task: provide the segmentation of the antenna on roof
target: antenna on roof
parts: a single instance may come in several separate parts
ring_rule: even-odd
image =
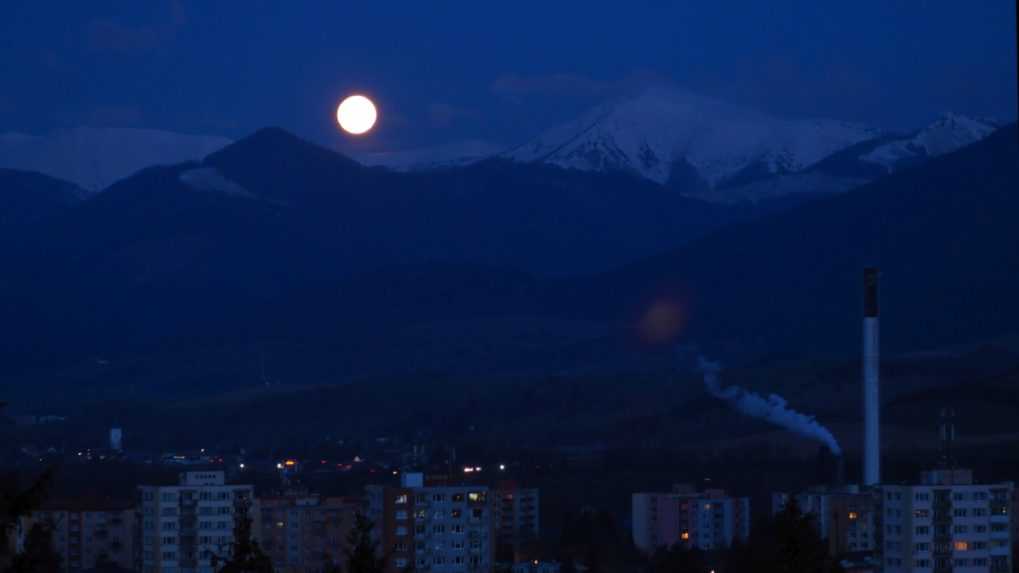
[[[956,436],[955,423],[954,425],[955,413],[954,408],[949,407],[945,407],[940,410],[939,430],[940,446],[941,450],[940,455],[940,465],[945,469],[955,469],[955,462],[953,454],[953,447]]]

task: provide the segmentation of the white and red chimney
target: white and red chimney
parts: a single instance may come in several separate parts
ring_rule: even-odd
[[[879,389],[879,318],[878,295],[879,272],[877,268],[870,267],[864,269],[864,306],[863,329],[863,383],[864,433],[863,456],[863,485],[868,486],[880,484],[880,412]]]

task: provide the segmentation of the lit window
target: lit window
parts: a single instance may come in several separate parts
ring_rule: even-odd
[[[955,551],[965,551],[969,550],[969,545],[967,541],[955,541],[954,546]]]
[[[858,519],[858,513],[854,511],[850,511],[848,514],[848,518],[851,520],[855,520]]]
[[[680,536],[682,540],[689,540],[690,536],[689,532],[687,531],[683,531]]]

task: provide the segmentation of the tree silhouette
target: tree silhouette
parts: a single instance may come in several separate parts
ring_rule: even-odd
[[[348,534],[347,538],[348,546],[345,550],[347,559],[346,573],[383,573],[385,569],[386,558],[378,553],[378,543],[373,536],[373,529],[374,525],[371,520],[359,512],[355,517],[354,526]]]
[[[14,534],[22,517],[27,517],[42,504],[52,484],[54,472],[50,467],[31,483],[28,487],[23,489],[16,473],[10,473],[0,476],[0,569],[10,564],[13,557],[10,553],[10,536]]]
[[[767,571],[777,573],[840,573],[843,569],[828,555],[827,546],[816,530],[813,516],[803,514],[794,498],[790,498],[784,509],[772,518],[760,522],[754,529],[747,543],[733,549],[727,571],[733,573],[749,573],[757,571]]]
[[[49,526],[37,523],[32,526],[27,534],[23,551],[15,556],[5,573],[59,573],[61,569],[61,559],[52,546],[52,532]]]
[[[619,530],[611,514],[605,511],[586,510],[575,516],[566,515],[560,541],[560,562],[572,561],[572,566],[583,565],[588,573],[604,573],[628,569],[633,563],[639,563],[640,559],[629,536]]]
[[[112,560],[109,557],[106,553],[101,553],[96,559],[94,567],[88,570],[88,573],[129,573],[131,571],[122,567]]]
[[[234,540],[232,546],[231,557],[221,569],[221,573],[273,573],[274,569],[270,557],[265,554],[256,541],[252,540],[252,520],[248,514],[251,502],[246,498],[240,498],[235,502],[234,527]]]
[[[659,548],[651,557],[648,569],[649,573],[702,573],[708,570],[703,552],[695,548],[687,548],[677,544],[667,548]]]

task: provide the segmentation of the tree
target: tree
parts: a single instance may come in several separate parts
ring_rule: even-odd
[[[328,560],[323,570],[323,573],[343,573],[342,567],[338,564]]]
[[[701,573],[708,570],[702,550],[687,548],[677,544],[670,547],[661,547],[651,557],[648,569],[649,573]]]
[[[586,510],[575,516],[566,515],[560,542],[560,561],[565,563],[567,559],[573,560],[573,565],[582,564],[589,573],[603,573],[624,570],[640,560],[629,536],[619,530],[611,514],[605,511]]]
[[[371,520],[359,512],[355,517],[354,526],[347,536],[347,547],[345,551],[347,559],[346,573],[381,573],[385,571],[386,558],[380,555],[378,543],[373,536],[374,525]]]
[[[0,476],[0,569],[10,563],[13,556],[9,554],[10,543],[10,536],[14,534],[17,529],[20,519],[28,516],[41,505],[49,490],[53,480],[54,471],[51,467],[45,471],[26,488],[22,489],[20,481],[17,475],[13,473]]]
[[[120,566],[112,560],[109,557],[106,553],[101,553],[96,559],[95,566],[86,573],[130,573],[130,571]]]
[[[52,532],[50,527],[43,524],[37,523],[32,526],[27,534],[23,551],[15,556],[10,566],[6,569],[6,573],[59,573],[61,569],[61,558],[52,547]]]
[[[235,501],[234,530],[234,540],[232,546],[231,557],[221,569],[221,573],[273,573],[274,569],[270,558],[263,551],[257,542],[252,539],[251,525],[252,521],[248,514],[250,506],[250,500],[242,498]]]
[[[732,573],[750,573],[758,571],[767,571],[777,573],[841,573],[841,567],[828,554],[826,544],[817,532],[812,516],[803,514],[792,497],[782,512],[772,518],[760,522],[754,529],[746,545],[733,549],[727,572]]]

